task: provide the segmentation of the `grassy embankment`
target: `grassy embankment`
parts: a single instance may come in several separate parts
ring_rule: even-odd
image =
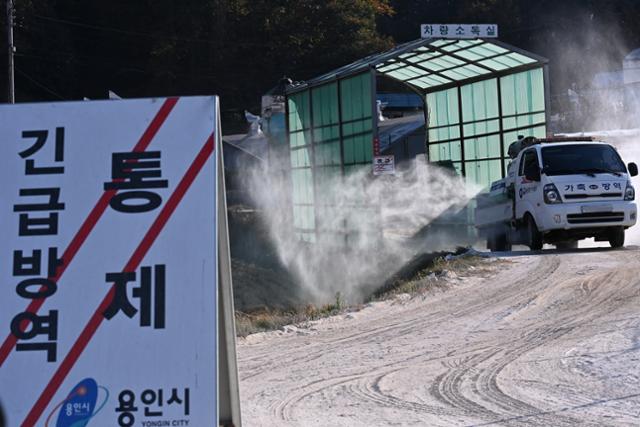
[[[368,302],[390,299],[400,294],[408,294],[412,296],[421,295],[446,288],[455,278],[476,275],[486,275],[495,270],[495,262],[501,263],[506,261],[490,259],[472,254],[448,257],[444,254],[437,254],[432,256],[424,256],[415,260],[409,264],[386,282],[379,290],[369,297]],[[284,325],[298,324],[359,309],[363,304],[351,304],[343,298],[341,294],[337,293],[334,301],[328,304],[317,306],[310,304],[289,309],[270,309],[266,308],[249,312],[236,312],[236,334],[241,337],[254,333],[281,329]]]

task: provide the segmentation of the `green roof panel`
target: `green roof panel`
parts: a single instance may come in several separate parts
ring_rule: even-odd
[[[510,68],[515,65],[508,65],[505,60],[505,57],[499,57],[501,58],[486,59],[477,63],[481,65],[489,68],[495,71],[502,71]],[[517,65],[521,65],[516,63]]]
[[[519,53],[515,52],[510,54],[509,53],[508,57],[515,60],[520,62],[523,64],[530,64],[536,62],[536,60],[534,59]]]
[[[474,40],[461,39],[454,43],[449,45],[443,46],[443,50],[447,51],[448,52],[453,52],[458,50],[465,49],[483,42],[483,41],[478,39]]]
[[[494,39],[417,39],[380,54],[367,57],[295,86],[288,89],[287,93],[295,93],[313,87],[375,69],[377,73],[405,82],[424,92],[436,91],[438,86],[448,85],[452,83],[465,84],[467,80],[472,80],[494,73],[508,74],[511,69],[524,69],[540,67],[547,63],[546,59],[506,44]]]

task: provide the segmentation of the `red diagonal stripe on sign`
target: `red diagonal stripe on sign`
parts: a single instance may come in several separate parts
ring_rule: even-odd
[[[62,263],[57,270],[55,277],[49,278],[57,283],[107,208],[112,197],[116,194],[117,190],[107,190],[102,195],[81,226],[69,244],[62,256]],[[135,146],[132,151],[137,152],[145,151],[177,102],[179,98],[167,98]],[[18,338],[10,332],[0,348],[0,368],[2,366],[15,346]],[[24,312],[37,313],[44,303],[46,298],[32,300]],[[24,322],[20,325],[23,331],[28,327],[29,322]]]
[[[66,377],[77,361],[104,319],[102,314],[111,303],[115,293],[115,288],[113,284],[106,296],[96,310],[61,364],[22,424],[23,427],[34,426]],[[122,272],[133,272],[139,265],[193,182],[211,154],[214,149],[214,139],[212,134],[206,142],[159,214],[125,266]]]

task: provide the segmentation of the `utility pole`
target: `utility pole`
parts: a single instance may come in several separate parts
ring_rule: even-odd
[[[13,0],[6,0],[6,13],[7,35],[8,68],[7,72],[8,80],[8,92],[7,101],[12,104],[15,103],[15,95],[14,72],[14,52],[13,31],[14,19]]]

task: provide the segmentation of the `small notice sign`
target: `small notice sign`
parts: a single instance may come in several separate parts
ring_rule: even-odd
[[[373,169],[374,175],[395,174],[394,155],[384,155],[382,156],[375,156],[374,159]]]
[[[498,24],[421,24],[421,38],[440,38],[461,39],[484,38],[498,38]]]

